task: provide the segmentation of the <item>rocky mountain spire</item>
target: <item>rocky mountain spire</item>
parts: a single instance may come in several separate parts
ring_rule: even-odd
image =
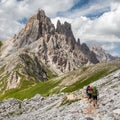
[[[38,32],[39,30],[39,34],[38,38],[45,35],[46,34],[54,34],[55,30],[55,28],[53,24],[52,24],[50,19],[47,17],[46,16],[44,11],[43,10],[39,10],[37,14],[37,18],[39,22],[39,28]]]
[[[3,56],[8,56],[12,54],[21,50],[22,48],[22,50],[34,53],[43,64],[47,65],[50,69],[58,74],[61,74],[70,71],[87,64],[90,63],[96,63],[100,62],[96,59],[96,55],[92,53],[89,49],[86,44],[80,44],[80,40],[76,41],[72,31],[71,24],[67,22],[65,22],[62,24],[58,19],[56,30],[55,28],[49,17],[48,18],[43,10],[40,10],[28,20],[24,28],[11,40],[4,45],[3,46],[4,50],[3,48],[1,52],[2,55],[0,55],[4,58]],[[6,44],[9,44],[9,48],[7,47],[8,45]]]
[[[94,52],[90,51],[89,47],[84,43],[80,46],[82,52],[88,57],[91,62],[92,60],[94,64],[98,63],[100,61],[98,61]]]
[[[73,34],[71,27],[71,24],[67,22],[64,22],[64,24],[60,24],[62,23],[58,20],[57,22],[57,26],[56,31],[58,34],[64,34],[66,36],[66,40],[67,44],[71,45],[72,49],[74,49],[76,41]]]
[[[50,19],[46,16],[44,11],[43,10],[39,10],[37,14],[33,16],[28,20],[24,29],[20,31],[18,35],[15,38],[15,43],[17,47],[18,45],[18,49],[19,47],[23,47],[28,44],[28,45],[37,40],[41,37],[44,37],[46,33],[47,34],[54,34],[55,32],[55,28]]]
[[[57,22],[57,25],[56,32],[60,34],[65,34],[67,37],[71,37],[75,39],[71,28],[71,24],[67,22],[63,22],[65,23],[63,24],[62,25],[59,19]]]
[[[80,44],[80,39],[78,37],[77,44],[79,47],[81,43]]]

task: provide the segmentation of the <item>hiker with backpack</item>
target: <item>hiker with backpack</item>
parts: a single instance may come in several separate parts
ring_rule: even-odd
[[[89,99],[91,103],[92,95],[92,87],[91,86],[87,86],[86,91],[87,97],[88,95],[88,101]]]
[[[97,105],[97,101],[98,91],[96,86],[94,86],[92,92],[93,104],[95,108]]]

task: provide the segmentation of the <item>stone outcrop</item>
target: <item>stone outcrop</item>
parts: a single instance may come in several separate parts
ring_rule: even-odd
[[[46,72],[40,63],[40,60],[39,62],[37,57],[33,55],[33,58],[27,54],[25,53],[24,53],[19,55],[21,59],[23,62],[23,70],[22,70],[25,75],[32,76],[32,75],[35,76],[36,79],[42,81],[47,80],[47,73]]]
[[[20,84],[20,77],[16,71],[12,71],[8,79],[7,78],[7,83],[6,90],[12,89],[13,88],[17,88]]]
[[[31,81],[29,80],[33,81],[33,85],[36,80],[36,82],[39,81],[44,81],[48,79],[49,77],[46,71],[45,72],[45,68],[42,65],[42,64],[34,54],[25,52],[21,51],[23,52],[17,55],[17,54],[14,56],[11,56],[14,58],[10,59],[9,60],[8,64],[4,65],[6,66],[3,66],[0,76],[1,74],[0,82],[2,85],[1,84],[0,91],[1,93],[7,90],[14,88],[19,88],[23,80],[24,81]]]

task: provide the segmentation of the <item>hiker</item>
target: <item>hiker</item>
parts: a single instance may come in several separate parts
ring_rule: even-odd
[[[92,92],[93,104],[95,108],[97,105],[97,101],[98,91],[96,86],[94,86]]]
[[[88,100],[90,100],[91,100],[92,96],[92,87],[91,86],[87,86],[86,91],[87,97],[88,95]],[[90,102],[91,102],[92,101],[90,101]]]

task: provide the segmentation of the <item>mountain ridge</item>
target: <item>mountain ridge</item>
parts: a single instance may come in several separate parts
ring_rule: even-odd
[[[5,42],[5,43],[1,49],[1,58],[5,58],[5,54],[7,54],[6,56],[10,54],[12,54],[20,50],[21,49],[26,50],[26,49],[36,54],[36,56],[41,57],[42,62],[47,65],[53,67],[51,66],[55,66],[55,71],[59,71],[58,73],[67,72],[85,64],[89,63],[93,63],[95,64],[99,62],[96,57],[89,49],[85,43],[81,45],[80,46],[79,40],[77,43],[76,41],[73,34],[70,24],[66,22],[63,24],[60,23],[60,21],[58,21],[56,30],[53,24],[52,24],[50,19],[46,16],[44,11],[43,10],[39,10],[37,14],[31,17],[26,24],[25,28],[22,29],[19,33],[9,40]],[[88,53],[87,55],[86,53],[86,48]]]
[[[48,16],[46,16],[44,11],[43,10],[39,10],[37,14],[33,15],[27,22],[25,27],[17,34],[14,37],[7,40],[3,42],[2,46],[0,48],[0,58],[1,78],[1,82],[3,85],[1,88],[2,92],[7,91],[5,90],[16,88],[20,86],[24,83],[22,80],[23,78],[28,84],[31,80],[30,84],[33,82],[34,85],[37,81],[42,81],[51,79],[53,77],[58,76],[76,69],[86,66],[99,63],[95,53],[89,49],[85,42],[81,44],[79,39],[76,41],[72,31],[71,25],[65,21],[63,25],[58,19],[57,25],[56,29]],[[5,84],[3,84],[3,81],[5,81]]]

